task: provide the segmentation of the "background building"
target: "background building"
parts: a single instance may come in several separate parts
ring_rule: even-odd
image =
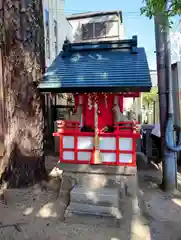
[[[158,90],[158,86],[157,71],[155,70],[150,70],[150,74],[152,83],[152,88],[150,92],[148,93],[142,93],[141,96],[141,114],[142,122],[147,122],[150,124],[160,123],[159,122],[159,103]]]
[[[64,13],[64,0],[43,0],[43,8],[44,22],[44,26],[45,32],[44,30],[45,38],[45,51],[46,67],[48,67],[59,53],[62,49],[62,46],[65,39],[72,41],[72,28],[70,24],[67,20]]]
[[[122,16],[122,12],[120,11],[109,11],[105,12],[91,12],[78,14],[74,14],[72,15],[67,17],[67,19],[71,25],[72,27],[73,40],[74,42],[87,41],[100,41],[113,40],[117,40],[124,39],[124,30]]]
[[[62,49],[63,44],[66,39],[72,42],[72,29],[71,25],[65,16],[64,11],[64,6],[65,0],[43,0],[43,6],[44,28],[45,50],[45,58],[46,68],[48,68]],[[52,144],[52,133],[54,130],[54,122],[56,119],[60,119],[67,114],[67,109],[65,108],[69,104],[68,99],[68,94],[60,94],[55,97],[55,96],[48,94],[45,97],[45,125],[47,129],[48,134],[47,134],[46,138],[50,140],[49,143]]]
[[[152,84],[152,88],[150,92],[146,93],[141,93],[140,97],[138,98],[132,99],[134,98],[125,98],[124,101],[125,101],[124,104],[126,107],[125,112],[127,112],[130,117],[132,117],[129,113],[129,112],[134,114],[134,117],[141,123],[147,122],[147,123],[151,124],[158,123],[159,121],[159,103],[158,96],[157,77],[157,71],[155,70],[150,70],[150,75]]]

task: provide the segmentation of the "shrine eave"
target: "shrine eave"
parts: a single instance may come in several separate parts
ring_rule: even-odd
[[[89,42],[85,43],[71,43],[66,41],[63,46],[63,49],[48,69],[38,87],[43,92],[97,92],[148,92],[151,88],[151,79],[146,54],[144,48],[137,48],[137,38],[133,37],[132,39],[128,40],[111,41],[92,43]]]
[[[92,92],[97,93],[118,93],[122,92],[126,93],[133,93],[132,95],[134,95],[134,93],[140,92],[149,92],[151,87],[138,87],[128,87],[130,88],[124,87],[111,87],[113,86],[105,87],[69,87],[65,88],[59,87],[53,87],[45,86],[42,88],[40,88],[40,91],[46,93],[90,93]]]

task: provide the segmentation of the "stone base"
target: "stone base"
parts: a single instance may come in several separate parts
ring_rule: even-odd
[[[135,175],[137,171],[136,166],[134,167],[117,166],[103,165],[97,165],[79,164],[62,163],[58,163],[59,170],[60,169],[67,174],[69,173],[76,174],[87,174],[85,173],[93,174],[97,174],[116,175],[121,176],[125,175],[126,176],[131,175]]]
[[[76,185],[73,189],[70,194],[70,204],[66,211],[65,217],[69,217],[76,214],[83,215],[92,215],[106,217],[110,217],[120,221],[126,216],[131,215],[135,215],[139,214],[139,211],[137,195],[137,180],[136,167],[119,167],[99,166],[101,165],[93,166],[87,165],[81,166],[83,165],[70,166],[73,164],[65,164],[63,175],[66,176],[70,176],[75,179]]]

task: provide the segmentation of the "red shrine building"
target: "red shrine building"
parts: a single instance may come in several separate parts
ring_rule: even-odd
[[[44,93],[48,94],[71,93],[74,99],[73,115],[69,119],[64,121],[57,119],[57,131],[53,133],[54,137],[59,137],[60,143],[60,163],[79,164],[100,164],[109,165],[136,166],[136,141],[140,136],[136,121],[123,120],[123,100],[127,97],[139,97],[140,93],[150,91],[151,87],[151,82],[147,60],[144,48],[137,47],[137,38],[135,35],[132,39],[115,41],[97,42],[72,43],[65,41],[62,51],[48,69],[38,87]]]

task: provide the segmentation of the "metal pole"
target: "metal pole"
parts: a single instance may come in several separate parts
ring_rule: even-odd
[[[168,149],[165,143],[165,132],[166,126],[168,119],[169,114],[173,114],[173,107],[172,109],[173,100],[171,94],[167,94],[172,90],[171,80],[172,82],[171,75],[170,49],[169,39],[168,36],[169,36],[168,27],[168,19],[161,14],[155,17],[155,29],[156,43],[157,63],[158,85],[159,92],[160,110],[160,127],[161,131],[162,149],[163,163],[162,161],[163,167],[163,177],[162,186],[165,191],[174,191],[177,185],[177,172],[176,157],[176,153]]]
[[[156,121],[156,101],[154,99],[153,104],[153,122],[155,125]]]
[[[164,144],[165,130],[167,119],[167,93],[167,89],[168,89],[166,80],[165,61],[165,48],[164,35],[162,29],[163,22],[163,18],[161,15],[157,15],[155,18],[155,32],[156,48],[157,66],[158,84],[159,104],[160,121],[161,141],[162,145],[161,152],[162,150],[162,155],[163,157],[164,148]]]
[[[173,108],[173,89],[171,61],[171,48],[170,35],[168,23],[168,19],[166,17],[165,26],[164,36],[165,48],[165,54],[166,74],[166,79],[168,86],[168,110],[167,121],[169,117],[169,115],[172,116],[172,121],[173,119],[173,113],[174,115]],[[163,177],[163,187],[168,191],[174,191],[177,187],[177,158],[176,151],[172,151],[165,147],[164,158],[164,163],[163,165],[165,170],[165,174]],[[176,145],[175,141],[174,132],[172,132],[170,140],[170,145],[175,146]],[[165,1],[165,7],[167,10],[167,1]]]

